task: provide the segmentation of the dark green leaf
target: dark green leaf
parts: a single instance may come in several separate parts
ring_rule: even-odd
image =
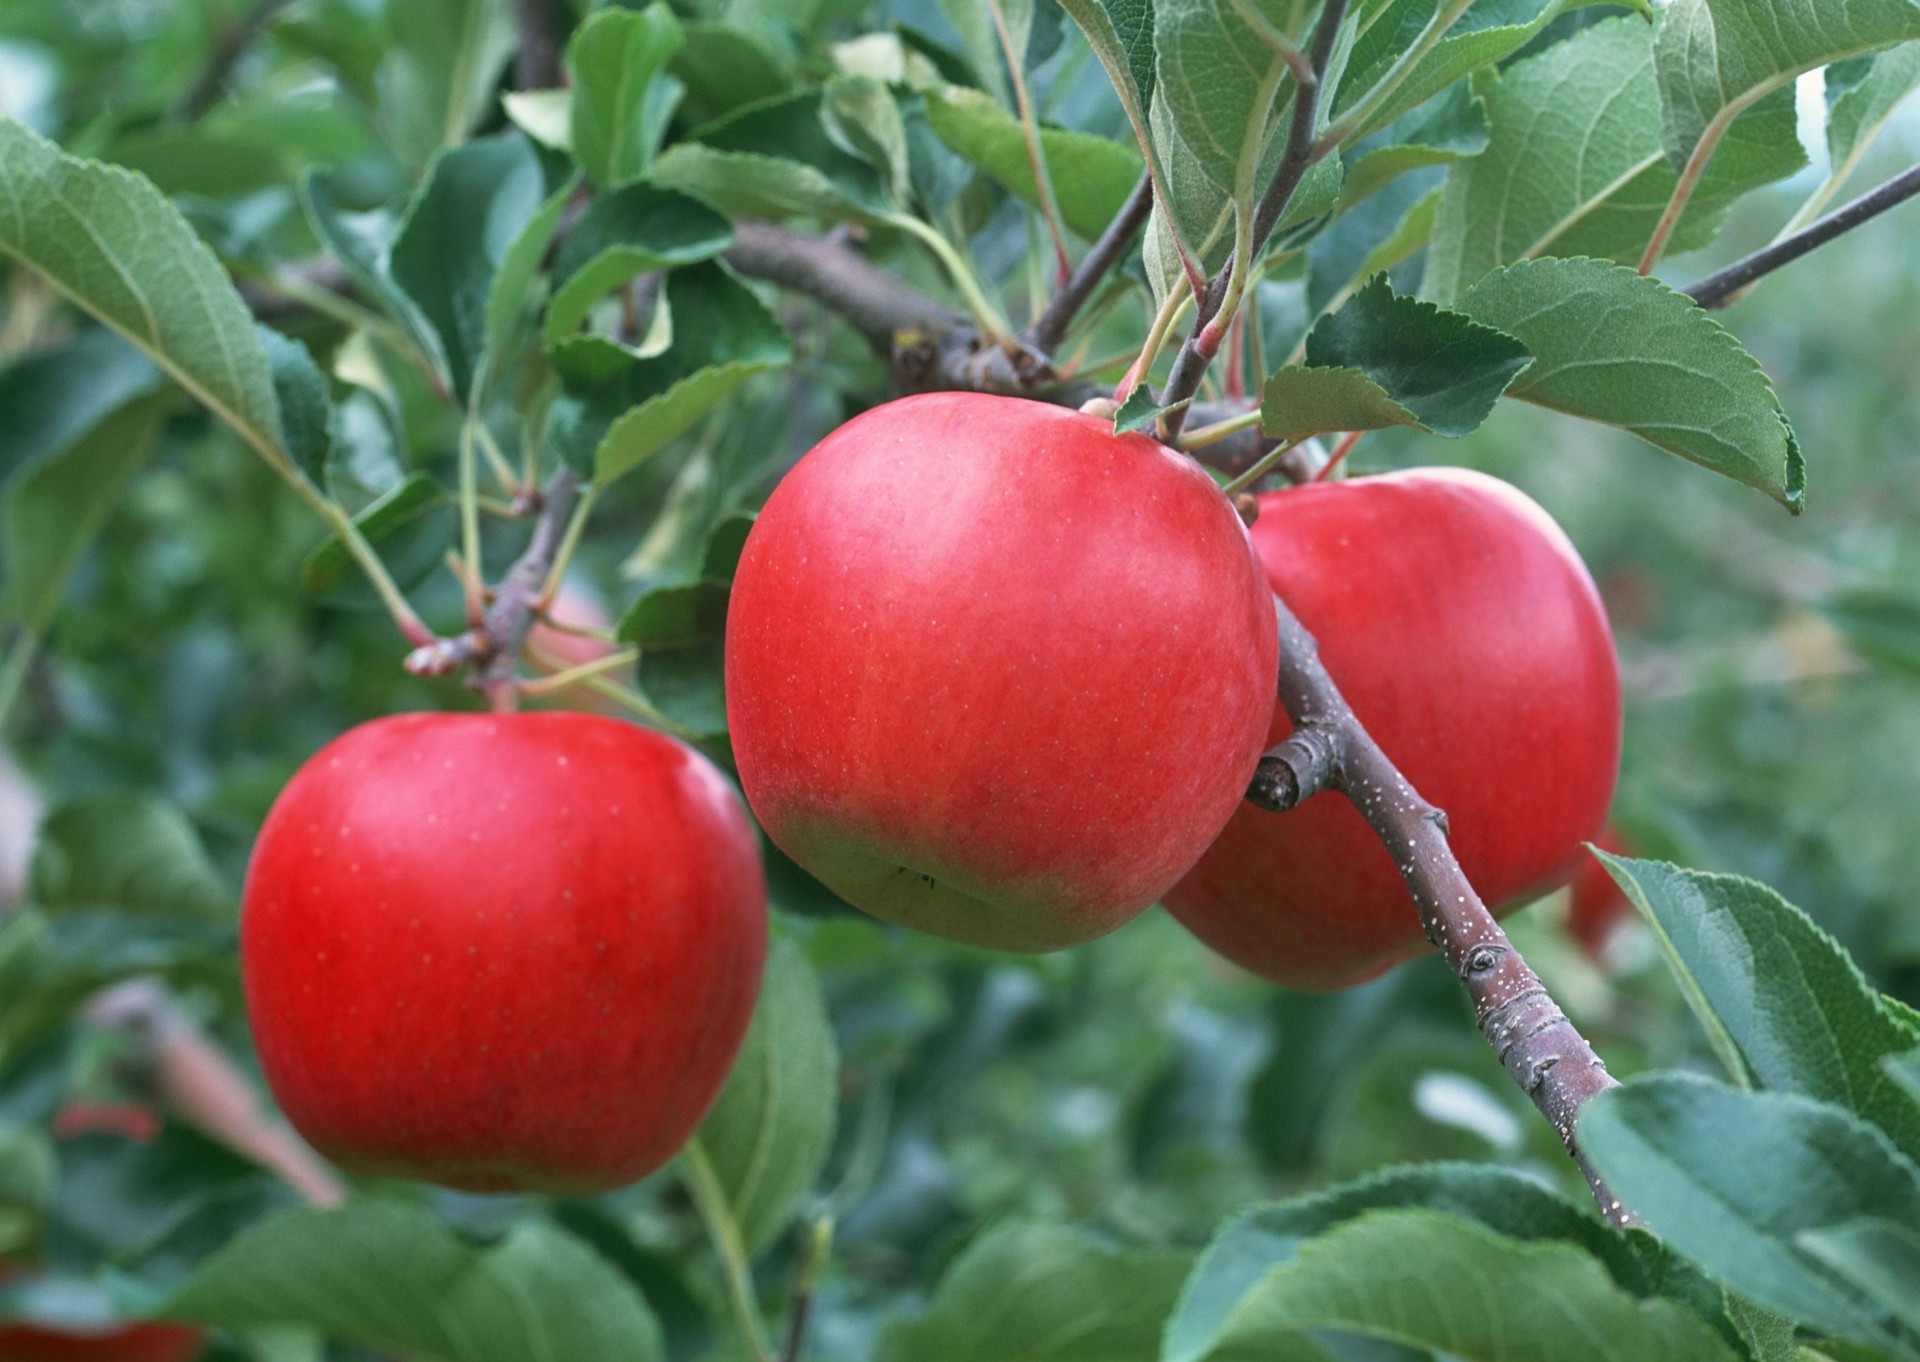
[[[838,1053],[818,981],[797,944],[782,938],[773,943],[753,1021],[725,1088],[682,1157],[701,1168],[694,1175],[702,1196],[717,1192],[725,1212],[737,1226],[749,1252],[759,1252],[787,1225],[797,1202],[814,1186],[831,1144],[836,1108]]]
[[[455,516],[438,483],[427,474],[417,472],[358,512],[353,521],[367,542],[379,548],[388,570],[404,591],[433,571],[453,537]],[[307,590],[337,603],[373,603],[370,586],[363,581],[348,549],[337,537],[330,537],[314,549],[302,565],[302,584]]]
[[[647,649],[683,647],[718,635],[724,626],[730,592],[726,583],[703,580],[696,583],[658,587],[643,594],[622,616],[617,629],[621,641]]]
[[[522,1222],[491,1248],[470,1247],[422,1209],[390,1202],[360,1201],[332,1211],[297,1210],[261,1222],[209,1259],[169,1303],[170,1316],[230,1328],[302,1323],[331,1335],[447,1362],[553,1362],[559,1358],[659,1362],[664,1353],[659,1327],[643,1300],[615,1269],[571,1236],[541,1221]]]
[[[33,904],[46,911],[116,910],[228,921],[233,917],[235,896],[216,873],[194,828],[174,806],[152,796],[109,794],[80,799],[57,808],[43,823],[36,847],[30,888]]]
[[[1137,383],[1115,411],[1113,419],[1113,433],[1124,434],[1144,430],[1153,425],[1164,412],[1170,409],[1159,405],[1149,383]]]
[[[391,41],[377,79],[381,109],[394,143],[408,165],[416,170],[426,165],[435,152],[461,144],[477,124],[490,103],[502,70],[512,54],[516,37],[510,0],[410,0],[387,7]]]
[[[888,178],[867,160],[843,148],[829,134],[822,118],[822,91],[812,90],[747,106],[722,121],[697,131],[693,140],[676,143],[659,157],[650,176],[655,183],[694,195],[733,217],[817,216],[831,218],[880,219],[895,209],[888,196]]]
[[[1513,397],[1628,430],[1648,442],[1768,493],[1797,513],[1805,503],[1805,470],[1798,442],[1765,373],[1733,336],[1683,295],[1628,268],[1591,259],[1544,259],[1508,265],[1480,282],[1458,304],[1467,315],[1515,336],[1534,354],[1534,363],[1510,390]]]
[[[280,444],[307,481],[317,487],[322,484],[332,447],[333,405],[326,381],[304,344],[261,325],[258,329],[259,344],[267,355],[280,412]]]
[[[1280,369],[1266,381],[1262,399],[1263,431],[1272,438],[1293,439],[1334,430],[1366,430],[1401,424],[1456,438],[1476,428],[1529,362],[1528,348],[1509,335],[1460,314],[1394,292],[1383,275],[1364,287],[1339,311],[1322,318],[1307,336],[1304,368]]]
[[[1640,1079],[1590,1100],[1576,1130],[1583,1152],[1619,1198],[1670,1244],[1739,1293],[1819,1330],[1920,1358],[1920,1338],[1896,1323],[1886,1308],[1807,1251],[1805,1238],[1875,1218],[1920,1225],[1920,1172],[1879,1133],[1839,1108],[1792,1095],[1742,1092],[1690,1076],[1668,1075]]]
[[[437,332],[389,272],[389,254],[392,244],[392,229],[385,215],[348,213],[339,206],[335,179],[318,173],[309,175],[300,182],[299,193],[305,215],[316,236],[342,266],[356,285],[385,309],[445,377],[446,358]]]
[[[1909,1157],[1920,1158],[1920,1105],[1881,1068],[1884,1058],[1920,1043],[1920,1034],[1893,1017],[1841,947],[1799,910],[1766,886],[1735,876],[1705,874],[1651,861],[1632,860],[1595,853],[1654,926],[1689,999],[1707,1027],[1722,1032],[1737,1050],[1735,1077],[1743,1079],[1749,1071],[1764,1087],[1830,1101],[1879,1126]]]
[[[549,345],[576,329],[595,301],[640,274],[713,258],[733,243],[731,223],[696,198],[645,183],[634,183],[597,195],[563,244],[554,265],[554,291],[544,328]]]

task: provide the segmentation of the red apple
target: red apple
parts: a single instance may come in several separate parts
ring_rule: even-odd
[[[1633,914],[1632,905],[1611,874],[1597,858],[1589,855],[1573,877],[1567,920],[1568,932],[1592,959],[1600,960],[1614,931]],[[1595,842],[1600,848],[1617,856],[1628,856],[1632,854],[1620,833],[1609,826]]]
[[[1194,861],[1239,803],[1262,748],[1275,685],[1277,650],[1270,600],[1241,521],[1207,476],[1188,460],[1142,435],[1114,436],[1110,422],[1054,406],[980,394],[935,393],[894,401],[849,421],[807,454],[776,489],[749,535],[735,581],[726,634],[726,700],[732,742],[746,796],[773,841],[849,901],[877,916],[968,944],[1042,952],[1083,942],[1116,928],[1153,903]]]
[[[1448,814],[1452,846],[1470,880],[1489,905],[1505,908],[1566,882],[1602,825],[1616,783],[1622,720],[1618,667],[1609,625],[1592,580],[1564,533],[1534,502],[1504,482],[1465,470],[1431,469],[1302,487],[1265,496],[1252,535],[1272,585],[1317,638],[1328,669],[1361,720],[1419,791]],[[1418,916],[1390,855],[1348,799],[1329,791],[1282,815],[1245,806],[1165,903],[1181,921],[1221,954],[1274,981],[1303,989],[1332,990],[1360,983],[1426,948]],[[1291,731],[1286,714],[1276,707],[1270,738],[1277,744]]]
[[[765,894],[753,832],[728,783],[702,756],[664,736],[595,715],[420,714],[383,719],[353,729],[307,761],[274,805],[255,848],[244,894],[240,944],[248,1008],[266,1079],[291,1122],[318,1150],[358,1173],[418,1178],[468,1190],[591,1193],[629,1183],[660,1167],[687,1139],[716,1096],[741,1041],[757,994],[765,945]]]
[[[185,1326],[153,1323],[114,1326],[96,1331],[60,1330],[24,1324],[0,1325],[0,1362],[186,1362],[199,1356],[205,1338],[201,1330]]]

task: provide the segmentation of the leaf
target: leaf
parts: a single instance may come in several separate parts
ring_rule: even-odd
[[[726,1084],[683,1157],[702,1163],[701,1182],[710,1179],[749,1253],[758,1254],[787,1226],[797,1202],[815,1185],[832,1142],[839,1078],[838,1052],[818,980],[798,945],[783,937],[772,944],[754,1016]]]
[[[717,256],[733,243],[733,230],[728,220],[694,197],[644,183],[634,183],[597,195],[564,242],[554,264],[554,292],[545,323],[545,339],[551,345],[577,328],[594,302],[642,273],[694,263]]]
[[[1805,471],[1798,442],[1764,372],[1734,337],[1683,295],[1626,267],[1591,259],[1543,259],[1512,264],[1488,276],[1465,294],[1458,305],[1465,314],[1517,337],[1534,355],[1534,364],[1510,389],[1511,396],[1562,412],[1620,427],[1663,449],[1770,494],[1796,514],[1805,504]]]
[[[1219,1231],[1191,1273],[1166,1333],[1162,1362],[1196,1362],[1213,1352],[1241,1302],[1271,1272],[1291,1262],[1315,1238],[1372,1213],[1418,1209],[1477,1224],[1509,1241],[1566,1243],[1597,1259],[1618,1288],[1637,1298],[1664,1297],[1709,1320],[1728,1342],[1737,1337],[1732,1321],[1721,1316],[1722,1289],[1643,1232],[1615,1230],[1594,1218],[1589,1207],[1579,1207],[1520,1173],[1483,1164],[1433,1163],[1399,1166],[1315,1195],[1244,1211]]]
[[[51,456],[34,460],[7,486],[0,507],[0,586],[0,608],[31,635],[41,634],[51,620],[71,574],[132,475],[150,454],[168,400],[166,395],[136,398],[109,412]],[[148,366],[149,383],[159,375]]]
[[[1096,239],[1119,212],[1142,174],[1142,160],[1130,146],[1092,134],[1042,127],[1040,141],[1061,215],[1068,228],[1084,239]],[[1038,208],[1040,198],[1020,121],[983,92],[945,85],[926,92],[926,116],[941,141],[1023,202]]]
[[[753,375],[787,363],[792,356],[791,340],[776,318],[723,265],[709,262],[677,270],[667,278],[665,300],[676,317],[698,318],[698,325],[677,330],[674,346],[658,357],[637,360],[605,383],[570,384],[555,407],[552,437],[565,458],[600,482],[609,482],[628,472],[690,428],[696,420]]]
[[[1194,1358],[1318,1359],[1326,1356],[1309,1336],[1329,1333],[1439,1351],[1465,1362],[1490,1362],[1551,1357],[1557,1362],[1649,1362],[1656,1359],[1732,1362],[1738,1354],[1704,1319],[1669,1299],[1639,1300],[1619,1287],[1596,1258],[1567,1242],[1514,1240],[1471,1221],[1430,1209],[1374,1211],[1303,1242],[1289,1261],[1268,1271],[1240,1298],[1218,1334]]]
[[[730,595],[726,582],[703,580],[692,583],[662,586],[642,594],[622,616],[617,629],[620,640],[646,650],[680,647],[717,637],[724,627]]]
[[[1491,126],[1485,100],[1466,82],[1459,82],[1404,117],[1351,147],[1344,155],[1348,167],[1343,188],[1343,205],[1351,206],[1408,172],[1480,156],[1488,147]]]
[[[1446,304],[1497,266],[1540,255],[1589,256],[1637,262],[1679,180],[1662,152],[1651,30],[1642,19],[1625,17],[1600,23],[1505,69],[1486,95],[1492,130],[1484,155],[1457,164],[1447,179],[1422,294]],[[1689,250],[1711,241],[1735,196],[1796,172],[1805,164],[1789,103],[1751,115],[1772,118],[1756,144],[1774,149],[1771,155],[1720,157],[1692,198],[1670,249]]]
[[[1866,1217],[1841,1226],[1803,1232],[1797,1239],[1801,1246],[1848,1284],[1867,1296],[1915,1338],[1920,1340],[1920,1233],[1912,1226],[1880,1217]]]
[[[1172,408],[1160,406],[1149,383],[1137,383],[1116,410],[1113,417],[1113,433],[1117,435],[1146,430],[1157,422],[1158,418]]]
[[[568,179],[548,196],[505,250],[489,284],[484,311],[484,352],[491,367],[498,368],[508,359],[508,351],[518,334],[518,327],[529,306],[538,272],[558,231],[560,221],[577,187],[577,176]]]
[[[417,471],[354,515],[354,523],[367,543],[383,547],[381,555],[391,575],[403,591],[415,586],[437,567],[454,533],[454,513],[437,482],[429,475]],[[307,591],[339,604],[378,604],[370,586],[363,581],[349,551],[338,537],[328,537],[311,552],[302,565],[301,582]]]
[[[666,5],[658,0],[644,10],[603,9],[591,15],[576,31],[567,48],[567,65],[572,74],[571,147],[588,177],[597,188],[605,189],[642,175],[657,148],[647,121],[648,97],[653,83],[686,40],[681,24]]]
[[[514,49],[516,36],[510,0],[408,0],[386,7],[391,33],[387,56],[376,76],[381,111],[391,130],[393,142],[410,169],[424,167],[435,153],[464,142],[490,103],[502,71]]]
[[[1154,51],[1154,0],[1061,0],[1061,6],[1084,32],[1124,101],[1144,110],[1150,105],[1156,86]]]
[[[1443,171],[1437,167],[1422,167],[1397,178],[1344,211],[1309,247],[1308,305],[1315,315],[1334,305],[1365,280],[1393,267],[1426,244],[1442,189]]]
[[[1266,179],[1255,171],[1265,160],[1276,129],[1291,117],[1292,95],[1293,81],[1280,54],[1261,37],[1232,0],[1154,0],[1152,36],[1158,97],[1199,171],[1221,192],[1246,207],[1249,194],[1256,196]],[[1174,158],[1162,147],[1162,160]]]
[[[446,376],[446,358],[438,334],[390,272],[389,259],[392,242],[384,215],[346,213],[338,206],[334,178],[317,173],[303,177],[298,190],[304,213],[317,238],[344,268],[351,279],[394,318],[442,376]]]
[[[1920,1105],[1882,1067],[1883,1059],[1920,1043],[1920,1034],[1894,1018],[1842,948],[1797,908],[1766,886],[1735,876],[1694,872],[1658,862],[1631,860],[1596,851],[1597,856],[1655,929],[1690,1003],[1710,1030],[1720,1029],[1739,1053],[1732,1059],[1736,1081],[1751,1072],[1764,1087],[1830,1101],[1879,1126],[1910,1157],[1920,1158]]]
[[[848,75],[829,83],[820,114],[830,136],[844,149],[865,160],[885,176],[889,195],[895,203],[907,203],[912,190],[906,129],[902,113],[886,83],[868,76]]]
[[[258,339],[267,357],[281,415],[281,446],[307,481],[317,487],[321,484],[332,448],[333,405],[327,383],[305,345],[262,325],[257,328]]]
[[[1306,339],[1305,368],[1283,368],[1267,379],[1262,398],[1263,432],[1287,441],[1333,430],[1366,430],[1401,424],[1455,438],[1476,428],[1530,360],[1526,347],[1512,337],[1463,316],[1394,292],[1382,275],[1356,294],[1343,308],[1317,322]]]
[[[151,184],[128,171],[71,157],[13,120],[0,118],[0,250],[43,275],[73,302],[127,338],[276,466],[282,466],[280,414],[269,364],[248,309],[210,249]]]
[[[1495,5],[1482,1],[1471,6],[1406,74],[1394,91],[1353,133],[1362,137],[1402,117],[1474,70],[1508,58],[1540,34],[1552,21],[1592,0],[1513,0]],[[1377,20],[1356,40],[1336,96],[1333,113],[1336,122],[1353,114],[1413,40],[1408,27],[1417,32],[1436,10],[1432,0],[1391,0]]]
[[[659,1362],[665,1357],[659,1326],[639,1295],[611,1265],[566,1233],[540,1220],[521,1221],[491,1248],[473,1248],[421,1208],[365,1199],[334,1210],[293,1210],[260,1222],[204,1262],[167,1305],[167,1316],[232,1329],[299,1323],[333,1336],[449,1362],[552,1362],[560,1358],[615,1358]]]
[[[844,149],[829,135],[821,117],[822,92],[816,89],[751,105],[673,145],[653,164],[652,182],[696,196],[733,217],[819,216],[834,219],[878,220],[893,211],[885,176],[865,159]]]
[[[56,808],[41,825],[31,872],[30,893],[34,906],[51,911],[114,910],[232,920],[236,899],[214,869],[195,829],[174,805],[152,796],[109,794],[81,798]]]
[[[1739,1293],[1814,1328],[1877,1347],[1900,1346],[1901,1356],[1920,1357],[1920,1338],[1902,1330],[1871,1297],[1828,1268],[1803,1246],[1806,1236],[1874,1217],[1920,1225],[1920,1172],[1880,1134],[1837,1107],[1789,1094],[1745,1093],[1695,1077],[1673,1074],[1642,1078],[1593,1098],[1582,1111],[1576,1134],[1583,1152],[1619,1198],[1676,1249]]]
[[[1920,3],[1911,0],[1673,0],[1660,16],[1653,42],[1663,116],[1663,141],[1670,165],[1682,171],[1704,140],[1710,148],[1735,117],[1760,99],[1807,71],[1878,48],[1920,37]]]
[[[1007,1224],[982,1234],[944,1273],[925,1314],[916,1320],[895,1322],[882,1334],[874,1362],[1155,1362],[1162,1320],[1171,1308],[1191,1257],[1177,1250],[1120,1248],[1072,1227],[1041,1224]]]
[[[1830,162],[1838,178],[1854,167],[1905,97],[1920,85],[1920,42],[1913,41],[1869,57],[1855,58],[1828,68],[1825,83],[1828,111],[1827,138]]]
[[[535,142],[554,150],[572,154],[572,111],[573,89],[562,88],[531,91],[509,91],[502,94],[501,104],[510,121]]]
[[[429,168],[426,181],[410,207],[392,248],[390,268],[393,276],[438,335],[455,393],[464,401],[469,397],[486,344],[488,303],[493,281],[518,237],[540,211],[547,194],[540,162],[525,137],[512,133],[478,140],[437,155]]]

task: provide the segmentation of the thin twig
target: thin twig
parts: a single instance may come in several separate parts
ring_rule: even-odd
[[[518,88],[523,91],[551,89],[561,84],[561,68],[551,0],[516,0],[515,10],[518,27],[518,44],[515,57],[515,78]]]
[[[497,712],[511,711],[517,703],[516,671],[520,652],[533,624],[548,577],[566,536],[581,485],[578,474],[563,462],[544,486],[541,510],[528,545],[501,580],[486,614],[484,629],[488,650],[479,670],[477,681],[490,707]]]
[[[1788,237],[1764,247],[1685,290],[1701,307],[1711,309],[1729,305],[1747,286],[1902,203],[1920,193],[1920,164]]]
[[[1151,213],[1153,198],[1152,179],[1144,174],[1115,217],[1027,330],[1023,339],[1032,349],[1050,355],[1059,344],[1079,311],[1126,253]]]
[[[217,102],[235,65],[259,35],[289,0],[258,0],[254,7],[217,40],[207,65],[195,83],[182,97],[175,107],[173,115],[176,121],[190,123],[197,119]]]
[[[1316,642],[1284,601],[1274,602],[1281,654],[1278,693],[1296,729],[1287,742],[1263,759],[1248,797],[1262,807],[1284,811],[1325,789],[1339,790],[1356,805],[1393,856],[1418,910],[1426,933],[1473,999],[1478,1027],[1509,1074],[1552,1125],[1591,1186],[1604,1216],[1616,1224],[1630,1223],[1630,1215],[1587,1164],[1574,1136],[1579,1109],[1594,1095],[1616,1085],[1604,1065],[1512,945],[1463,872],[1448,843],[1445,814],[1424,800],[1360,723],[1320,659]]]

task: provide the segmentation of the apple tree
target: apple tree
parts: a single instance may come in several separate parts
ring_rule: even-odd
[[[1920,1359],[1920,775],[1916,307],[1910,168],[1920,0],[9,0],[0,12],[0,1361],[1206,1362],[1258,1358],[1794,1362]]]

